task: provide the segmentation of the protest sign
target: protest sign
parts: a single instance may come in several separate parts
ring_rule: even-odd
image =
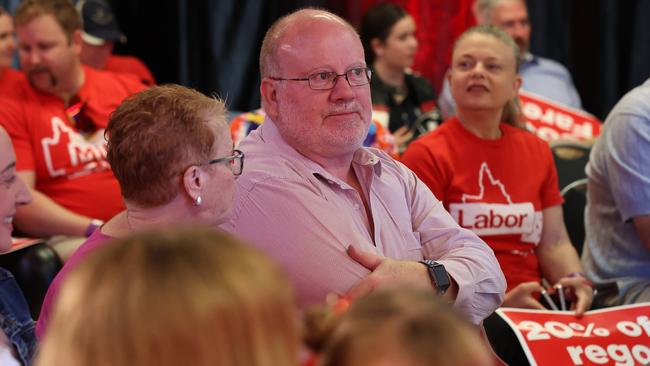
[[[586,366],[607,365],[623,366],[646,365],[650,364],[650,303],[615,307],[587,312],[583,317],[577,318],[572,311],[559,311],[501,308],[496,311],[513,329],[526,354],[531,365],[545,366],[550,365],[582,365]]]
[[[526,127],[533,132],[539,137],[547,141],[587,141],[599,136],[601,129],[601,122],[594,116],[583,111],[566,106],[544,98],[532,93],[520,90],[519,95],[523,117],[526,121]]]

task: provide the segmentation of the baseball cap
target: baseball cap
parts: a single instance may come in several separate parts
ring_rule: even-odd
[[[108,2],[104,0],[80,0],[77,4],[77,8],[83,19],[83,26],[82,37],[85,42],[92,45],[99,46],[104,44],[108,41],[115,41],[126,42],[126,38],[119,26]]]

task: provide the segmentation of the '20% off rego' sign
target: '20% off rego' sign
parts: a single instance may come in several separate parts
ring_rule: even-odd
[[[583,317],[577,318],[572,311],[555,311],[501,308],[496,311],[513,329],[526,354],[531,365],[583,365],[587,366],[606,365],[625,366],[650,365],[650,303],[615,307],[587,312]]]

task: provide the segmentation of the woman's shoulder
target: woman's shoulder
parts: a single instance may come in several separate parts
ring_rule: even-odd
[[[539,137],[532,132],[522,127],[516,127],[509,124],[503,123],[502,126],[505,132],[513,137],[531,144],[537,145],[542,147],[549,148],[549,143]]]

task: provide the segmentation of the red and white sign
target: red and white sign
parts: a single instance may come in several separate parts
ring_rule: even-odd
[[[532,93],[520,90],[519,97],[521,102],[522,112],[525,119],[527,128],[534,132],[537,136],[547,141],[567,140],[572,141],[581,141],[590,140],[600,135],[601,131],[601,121],[594,116],[583,111],[569,107],[547,99]]]
[[[512,328],[517,336],[532,366],[581,365],[587,366],[608,365],[623,366],[650,365],[650,303],[615,307],[587,312],[583,317],[577,318],[571,311],[556,311],[502,308],[496,311]]]

